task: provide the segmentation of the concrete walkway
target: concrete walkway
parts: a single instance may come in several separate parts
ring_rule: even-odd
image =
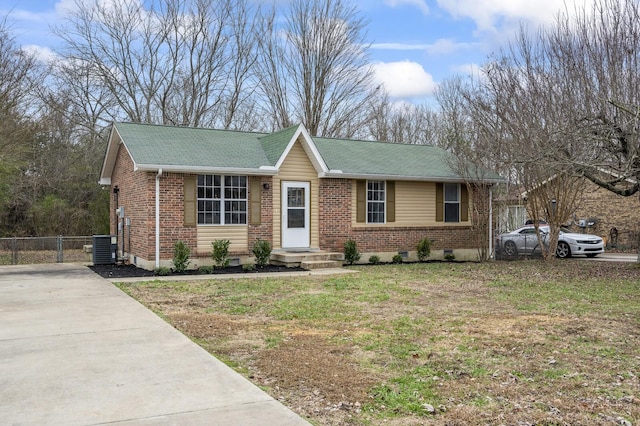
[[[88,425],[105,424],[150,425],[309,425],[304,420],[201,348],[147,309],[86,267],[68,264],[0,266],[0,424],[41,425]]]

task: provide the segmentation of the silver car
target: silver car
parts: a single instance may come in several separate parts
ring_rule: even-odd
[[[601,253],[604,253],[604,244],[602,238],[589,234],[573,233],[566,228],[561,228],[559,235],[556,257],[561,258],[566,258],[576,255],[584,255],[588,257],[594,257]],[[525,226],[511,232],[500,235],[498,241],[498,247],[507,257],[515,257],[519,255],[529,255],[541,252],[540,245],[534,226]],[[543,244],[548,245],[549,226],[539,226]]]

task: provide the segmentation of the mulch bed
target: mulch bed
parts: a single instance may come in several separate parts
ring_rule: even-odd
[[[125,264],[117,264],[113,265],[93,265],[88,267],[96,273],[105,278],[145,277],[153,277],[158,275],[151,271],[136,267],[135,265]],[[250,273],[267,273],[280,272],[305,271],[305,269],[298,267],[287,267],[279,265],[267,265],[263,267],[257,267],[250,271],[245,270],[240,266],[231,266],[224,268],[214,269],[212,273],[203,273],[197,270],[188,270],[181,273],[173,272],[168,276],[193,275],[208,275],[227,274]]]

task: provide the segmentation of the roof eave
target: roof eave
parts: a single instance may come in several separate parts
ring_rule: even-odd
[[[370,179],[383,180],[406,181],[442,182],[459,183],[467,182],[462,177],[439,176],[422,176],[400,175],[385,174],[365,173],[346,173],[339,170],[330,170],[327,172],[322,172],[318,174],[319,178],[332,178],[355,179]],[[502,179],[479,179],[480,182],[488,184],[496,184],[505,183],[506,181]]]
[[[111,177],[115,165],[118,147],[122,140],[116,128],[115,123],[112,123],[102,167],[101,169],[99,183],[101,185],[110,185]],[[114,142],[116,135],[117,137],[117,142]],[[110,183],[102,183],[107,181]]]
[[[136,164],[134,168],[135,171],[141,171],[154,172],[162,168],[164,174],[165,172],[200,174],[222,174],[271,176],[275,175],[279,172],[275,167],[269,166],[261,166],[257,168],[222,167],[187,166],[183,165],[145,164]]]

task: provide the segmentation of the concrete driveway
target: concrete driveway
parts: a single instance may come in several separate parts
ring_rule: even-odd
[[[576,257],[576,259],[585,259],[593,261],[623,262],[632,263],[636,262],[638,258],[638,254],[622,253],[610,253],[606,252],[601,254],[594,258]]]
[[[201,348],[130,297],[85,267],[67,264],[0,266],[0,424],[49,425],[89,425],[104,424],[149,425],[308,425],[308,423]]]

